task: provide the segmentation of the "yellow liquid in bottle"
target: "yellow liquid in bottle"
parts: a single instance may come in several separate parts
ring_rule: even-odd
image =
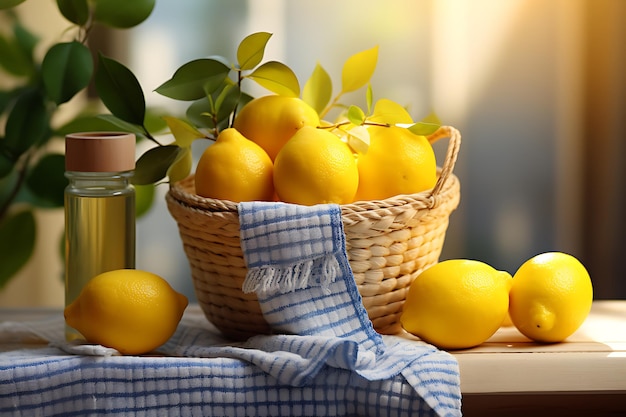
[[[112,270],[135,267],[135,197],[132,188],[114,195],[100,196],[91,196],[81,195],[76,192],[66,192],[65,196],[66,230],[65,239],[66,261],[65,292],[65,305],[68,305],[77,298],[85,284],[92,278],[100,273]],[[70,327],[66,327],[66,339],[70,340],[81,337],[79,333]]]

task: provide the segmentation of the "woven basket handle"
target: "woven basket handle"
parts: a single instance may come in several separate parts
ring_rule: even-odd
[[[441,126],[437,131],[427,137],[428,141],[433,144],[440,139],[445,138],[449,138],[449,142],[444,162],[441,171],[441,173],[432,191],[431,196],[438,195],[441,191],[452,173],[457,160],[461,142],[461,135],[459,131],[453,127],[449,126]]]

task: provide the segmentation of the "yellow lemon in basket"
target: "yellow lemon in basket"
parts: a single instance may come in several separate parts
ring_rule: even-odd
[[[407,129],[394,126],[390,127],[369,126],[370,143],[366,152],[358,155],[359,185],[355,200],[374,200],[383,199],[402,194],[413,194],[433,188],[437,179],[436,157],[432,146],[424,136],[415,135]]]
[[[261,146],[273,160],[284,145],[302,126],[319,126],[320,120],[316,111],[300,98],[276,95],[268,95],[256,98],[246,104],[237,115],[232,126],[240,131],[244,136]]]
[[[146,271],[130,269],[121,269],[103,273],[93,278],[86,284],[77,298],[64,311],[66,323],[81,333],[87,341],[116,349],[123,354],[140,354],[147,353],[164,344],[172,335],[176,329],[188,302],[186,297],[172,289],[168,282],[157,275]]]
[[[349,147],[339,137],[328,131],[309,126],[305,126],[299,130],[285,145],[277,155],[274,165],[274,185],[279,199],[285,202],[306,205],[326,203],[346,204],[352,202],[358,186],[358,171],[355,158]]]
[[[201,196],[211,198],[228,200],[236,202],[247,201],[270,201],[274,199],[273,176],[273,164],[266,152],[257,144],[249,140],[234,128],[229,128],[220,132],[214,144],[208,146],[200,157],[196,170],[195,179],[196,193]]]
[[[514,275],[510,296],[510,316],[513,323],[524,335],[536,341],[543,342],[558,342],[565,339],[577,330],[589,314],[593,299],[593,291],[591,279],[587,271],[580,261],[571,255],[559,252],[548,252],[533,257],[520,266]]]
[[[485,263],[473,260],[454,259],[441,262],[432,266],[417,276],[411,285],[404,304],[401,322],[404,329],[425,341],[443,349],[458,349],[469,348],[481,344],[494,334],[506,318],[509,302],[509,290],[513,281],[509,272],[497,270]]]

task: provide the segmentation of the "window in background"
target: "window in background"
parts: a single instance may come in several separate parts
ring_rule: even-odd
[[[339,83],[342,63],[354,52],[380,45],[379,63],[372,83],[375,98],[387,97],[408,105],[415,119],[435,110],[444,123],[458,127],[464,136],[456,172],[461,181],[461,205],[452,215],[442,258],[476,258],[513,273],[521,263],[537,253],[554,250],[568,252],[585,260],[582,250],[581,185],[584,171],[581,160],[584,26],[582,17],[587,3],[583,0],[544,2],[540,0],[480,0],[469,2],[445,0],[394,0],[383,2],[372,0],[306,0],[194,1],[159,0],[151,18],[131,33],[127,61],[148,92],[170,77],[176,67],[192,59],[217,54],[232,60],[238,41],[255,30],[275,33],[266,52],[267,59],[278,59],[291,65],[303,85],[318,61],[326,68],[335,82]],[[174,220],[169,215],[162,196],[166,186],[160,186],[160,201],[150,214],[138,223],[138,266],[159,273],[171,280],[175,287],[193,297],[190,274]],[[153,93],[148,93],[149,104],[176,106]],[[362,105],[364,92],[346,96],[346,100]],[[436,149],[441,161],[446,144],[442,143]],[[614,296],[626,297],[623,289]]]
[[[605,298],[626,298],[626,281],[624,277],[624,256],[626,252],[626,153],[626,51],[623,44],[626,37],[626,2],[619,0],[600,0],[589,3],[585,19],[587,34],[585,52],[584,147],[581,153],[585,163],[585,177],[581,187],[583,219],[583,245],[586,264],[594,276],[604,278],[598,283],[594,282],[596,295]]]

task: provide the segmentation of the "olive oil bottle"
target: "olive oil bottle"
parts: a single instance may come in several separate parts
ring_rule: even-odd
[[[66,306],[76,299],[85,284],[96,275],[111,270],[135,267],[135,191],[130,182],[135,165],[135,138],[133,134],[102,132],[92,132],[66,135],[66,173],[69,183],[65,191],[65,302]],[[66,327],[66,337],[69,340],[81,337],[77,330]]]

